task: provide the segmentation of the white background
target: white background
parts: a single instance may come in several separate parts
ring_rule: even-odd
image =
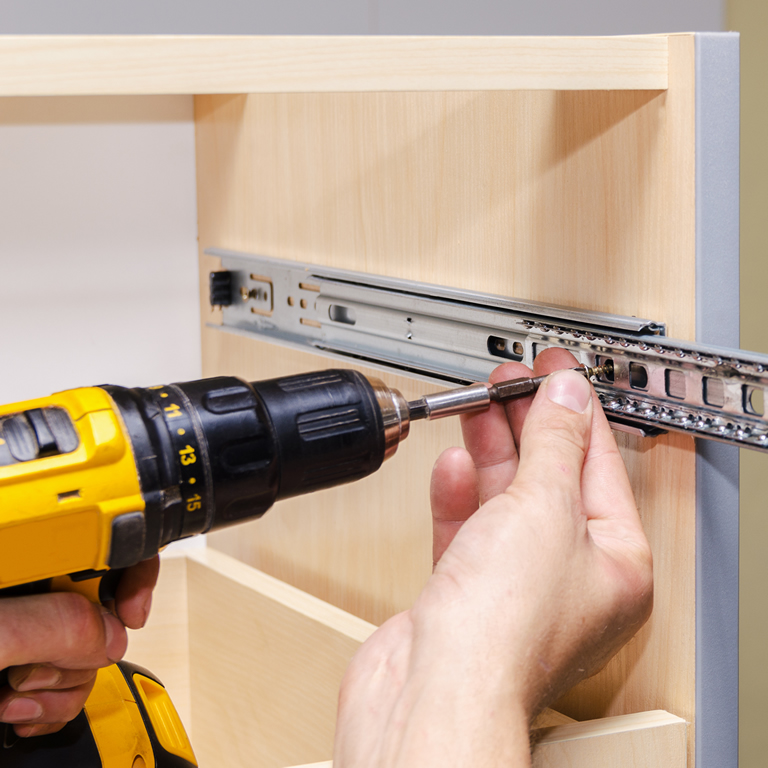
[[[0,99],[0,403],[26,399],[64,388],[103,383],[143,385],[200,377],[194,146],[191,97],[94,98]]]

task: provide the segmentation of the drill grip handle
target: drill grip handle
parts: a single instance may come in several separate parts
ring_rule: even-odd
[[[153,765],[157,768],[197,768],[197,762],[182,724],[164,687],[148,670],[126,662],[121,662],[99,671],[95,685],[83,711],[57,733],[26,739],[15,738],[11,726],[6,727],[2,763],[5,768],[58,768],[63,765],[85,768],[133,768]]]
[[[159,680],[146,670],[125,661],[98,671],[96,682],[83,710],[61,730],[54,734],[23,739],[17,738],[11,725],[0,724],[4,768],[57,768],[62,765],[75,765],[79,768],[133,768],[137,765],[153,765],[157,768],[196,768],[197,764],[185,730],[170,698]],[[78,592],[93,602],[107,603],[113,600],[122,571],[116,569],[106,572],[58,577],[0,590],[0,599],[63,591]],[[8,668],[0,670],[0,687],[8,685]]]

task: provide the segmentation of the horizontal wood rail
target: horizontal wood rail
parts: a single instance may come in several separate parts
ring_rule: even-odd
[[[667,89],[668,36],[586,37],[532,37],[212,36],[0,36],[0,96],[190,94],[281,92],[449,91],[464,90],[661,90]]]

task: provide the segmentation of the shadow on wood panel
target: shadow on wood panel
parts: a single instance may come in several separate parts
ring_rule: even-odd
[[[656,247],[659,225],[663,220],[664,196],[659,194],[664,166],[664,93],[646,91],[626,92],[556,92],[543,132],[541,167],[537,175],[530,236],[536,265],[531,281],[536,300],[556,303],[566,294],[579,308],[614,312],[619,305],[627,315],[647,316],[633,276],[643,262],[646,250]],[[610,295],[598,287],[610,283]]]
[[[228,240],[214,245],[315,262],[333,260],[334,265],[487,291],[489,279],[475,269],[479,254],[497,254],[492,291],[557,303],[565,295],[584,308],[647,316],[634,277],[648,251],[656,247],[663,196],[644,192],[658,189],[662,163],[664,97],[655,92],[569,92],[535,91],[474,93],[272,94],[198,99],[198,121],[213,121],[220,194],[201,215],[218,220],[217,230],[226,231]],[[248,214],[244,227],[221,225],[244,205]],[[606,274],[615,278],[610,297],[598,288]]]

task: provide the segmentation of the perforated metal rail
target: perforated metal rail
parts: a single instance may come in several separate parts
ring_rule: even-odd
[[[575,309],[229,251],[213,249],[207,252],[222,259],[222,271],[212,275],[212,303],[223,306],[223,329],[338,358],[353,358],[379,369],[407,372],[427,381],[454,385],[486,380],[493,368],[505,360],[517,360],[531,366],[536,355],[548,347],[566,347],[580,362],[591,367],[612,361],[613,374],[594,383],[604,409],[616,428],[652,435],[668,429],[760,450],[768,450],[768,423],[764,411],[764,397],[768,384],[768,356],[738,350],[714,348],[666,338],[664,324],[650,320]]]

